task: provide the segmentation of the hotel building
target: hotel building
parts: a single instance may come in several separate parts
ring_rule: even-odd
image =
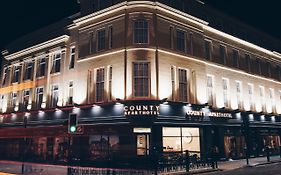
[[[24,157],[26,161],[36,161],[62,163],[67,161],[69,155],[86,162],[95,162],[109,159],[123,162],[142,159],[150,156],[153,147],[164,153],[189,151],[200,156],[206,156],[214,147],[218,147],[220,159],[243,159],[248,151],[249,156],[264,156],[266,146],[275,154],[279,152],[281,129],[281,55],[276,51],[281,42],[275,40],[217,12],[201,2],[193,0],[173,2],[168,0],[150,1],[80,0],[81,12],[23,37],[8,46],[2,53],[5,59],[2,67],[0,91],[0,159],[15,160]],[[79,130],[75,135],[68,132],[68,122],[70,114],[77,116]]]

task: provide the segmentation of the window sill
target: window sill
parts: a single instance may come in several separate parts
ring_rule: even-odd
[[[53,76],[57,76],[61,74],[60,72],[55,72],[57,73],[52,73],[49,75]]]

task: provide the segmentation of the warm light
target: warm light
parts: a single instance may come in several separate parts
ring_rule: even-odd
[[[18,111],[19,109],[18,105],[17,107],[16,105],[14,108],[14,111]]]
[[[31,110],[31,104],[28,104],[27,109],[30,110]]]
[[[41,104],[41,108],[44,108],[42,109],[46,108],[46,102],[44,102]]]

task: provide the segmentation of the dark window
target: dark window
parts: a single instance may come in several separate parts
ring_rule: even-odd
[[[138,20],[134,22],[134,43],[148,43],[148,22],[145,20]]]
[[[261,63],[259,58],[256,59],[257,73],[259,75],[261,75]]]
[[[24,90],[23,93],[23,105],[24,109],[27,109],[29,101],[30,94],[30,90],[28,89],[29,90]]]
[[[14,69],[13,79],[13,83],[18,82],[19,82],[20,74],[20,66],[15,66]]]
[[[51,100],[50,107],[56,107],[58,102],[59,96],[59,89],[58,85],[53,85],[51,91]]]
[[[239,67],[238,62],[239,58],[239,54],[238,50],[233,49],[232,54],[232,66],[238,68]]]
[[[37,77],[40,77],[45,76],[46,65],[46,61],[45,57],[44,57],[40,59],[38,63],[38,66]]]
[[[188,39],[189,37],[189,44],[188,53],[192,55],[194,54],[193,51],[194,51],[193,48],[194,50],[193,45],[193,33],[190,32],[189,35]]]
[[[250,55],[249,54],[245,54],[246,64],[247,70],[245,71],[250,72],[251,72],[251,64]]]
[[[108,34],[109,40],[108,38],[109,42],[109,48],[110,50],[113,46],[113,29],[111,25],[109,28]]]
[[[43,87],[38,87],[36,90],[36,100],[35,98],[36,102],[36,105],[37,109],[41,108],[41,107],[43,100],[43,94],[44,90],[43,92]]]
[[[225,64],[226,62],[226,47],[222,45],[221,44],[219,50],[220,48],[220,62],[221,64]]]
[[[210,41],[205,40],[205,59],[207,60],[211,60],[212,50],[212,45]]]
[[[104,89],[105,91],[104,85],[105,75],[104,68],[99,68],[98,70],[97,68],[96,75],[96,102],[99,102],[104,101]]]
[[[178,74],[179,78],[179,100],[185,102],[189,101],[188,100],[188,88],[187,75],[187,71],[184,69],[180,69],[178,70],[179,76]]]
[[[268,77],[271,77],[271,65],[268,61],[266,65],[267,73]]]
[[[177,50],[185,52],[185,32],[181,30],[177,30],[176,33],[176,48]]]
[[[75,47],[71,47],[70,52],[70,58],[69,69],[70,69],[74,68],[75,60]]]
[[[170,30],[170,48],[173,49],[174,45],[173,41],[174,43],[174,29],[171,25]]]
[[[100,29],[102,30],[97,31],[97,50],[100,51],[105,49],[105,29]]]
[[[172,100],[175,100],[175,69],[172,65],[171,70],[171,79],[172,93]]]
[[[61,58],[61,53],[56,53],[53,58],[53,62],[52,73],[55,73],[60,72]]]
[[[11,107],[15,108],[16,107],[17,99],[17,95],[18,97],[17,92],[12,92],[11,95]]]
[[[145,97],[149,96],[149,82],[150,78],[149,73],[149,63],[145,62],[141,62],[137,63],[133,63],[133,84],[134,82],[133,88],[133,92],[135,97]]]
[[[31,80],[32,78],[33,63],[31,62],[27,63],[26,64],[25,72],[24,79],[25,80]]]

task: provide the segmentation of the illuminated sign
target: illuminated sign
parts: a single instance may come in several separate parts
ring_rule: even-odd
[[[124,115],[127,116],[152,116],[150,115],[154,116],[159,115],[159,105],[125,105],[124,108]]]
[[[215,112],[211,112],[199,111],[189,110],[191,111],[187,111],[186,114],[186,115],[191,116],[201,116],[206,117],[204,116],[215,118],[232,118],[232,114],[231,113]]]

